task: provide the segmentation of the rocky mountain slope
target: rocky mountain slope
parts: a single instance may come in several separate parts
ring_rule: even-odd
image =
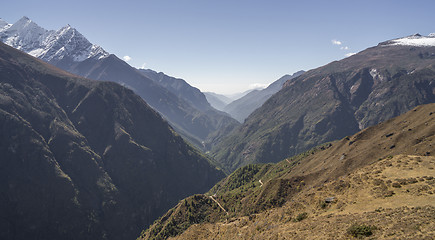
[[[215,144],[217,140],[224,136],[240,124],[238,122],[226,114],[211,108],[207,110],[202,110],[189,103],[189,101],[179,97],[161,84],[150,79],[114,55],[110,55],[106,58],[100,59],[90,59],[74,64],[69,67],[68,71],[92,79],[116,82],[121,84],[131,89],[145,100],[148,104],[159,112],[174,128],[177,132],[197,147],[203,150],[208,150]]]
[[[142,239],[205,239],[346,239],[370,236],[376,239],[431,239],[435,237],[434,227],[435,199],[435,151],[435,104],[427,104],[415,108],[407,113],[334,142],[321,145],[295,157],[286,159],[276,164],[260,164],[250,165],[240,168],[217,184],[206,195],[195,195],[182,200],[141,235]]]
[[[185,80],[169,76],[161,72],[157,72],[149,69],[139,69],[137,70],[150,79],[156,82],[161,85],[180,98],[186,100],[189,104],[202,111],[207,111],[212,110],[210,103],[207,100],[204,94],[198,89],[189,85]]]
[[[115,83],[88,80],[63,71],[0,42],[0,124],[2,128],[0,136],[0,239],[133,239],[139,235],[140,229],[150,224],[180,199],[189,195],[206,191],[225,175],[209,163],[208,159],[184,142],[160,116],[132,91]]]
[[[212,147],[215,140],[226,134],[239,124],[227,114],[218,111],[210,107],[203,94],[196,91],[184,81],[183,88],[173,87],[173,78],[167,77],[163,78],[158,81],[153,80],[129,65],[114,55],[106,52],[99,46],[92,44],[81,34],[75,29],[68,25],[57,31],[49,31],[42,28],[26,17],[24,17],[12,25],[5,25],[0,30],[0,39],[9,45],[21,50],[74,74],[96,80],[116,82],[131,89],[140,96],[152,107],[156,110],[184,137],[199,148],[206,150]],[[195,93],[193,98],[189,93]],[[185,94],[186,88],[190,91]]]
[[[149,69],[138,69],[139,72],[148,78],[154,81],[187,103],[194,108],[189,110],[190,114],[189,118],[186,118],[185,114],[181,113],[171,115],[171,119],[176,119],[184,115],[187,120],[180,119],[175,121],[183,124],[179,131],[185,134],[192,143],[199,143],[201,144],[196,144],[200,149],[209,150],[231,131],[239,125],[230,115],[222,111],[217,110],[211,106],[206,97],[200,90],[188,84],[185,80],[169,76],[161,72],[158,73]],[[183,109],[188,109],[188,106],[184,106]],[[191,118],[193,121],[186,121]]]
[[[264,89],[258,90],[253,91],[238,99],[230,103],[224,107],[223,111],[227,112],[234,118],[240,122],[243,123],[245,119],[265,102],[274,94],[278,92],[282,87],[285,82],[299,76],[304,73],[304,71],[300,71],[290,75],[286,75],[277,80]]]
[[[300,76],[285,83],[282,90],[274,95],[246,119],[243,125],[236,130],[213,150],[213,156],[225,166],[228,172],[250,163],[267,162],[276,162],[286,157],[293,156],[319,144],[341,138],[405,112],[420,104],[435,102],[435,44],[428,45],[435,37],[426,37],[415,35],[409,37],[385,42],[344,59],[307,72]]]

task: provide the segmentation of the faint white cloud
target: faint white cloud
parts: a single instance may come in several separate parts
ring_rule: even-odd
[[[127,62],[129,62],[132,58],[129,56],[127,55],[123,57],[123,60]]]
[[[331,44],[339,46],[343,44],[344,43],[340,41],[335,39],[330,41],[333,43]],[[350,50],[350,47],[346,46],[341,46],[340,49],[341,50],[347,51]],[[354,52],[348,52],[350,53],[346,53],[345,56],[347,57],[351,56],[355,54]]]
[[[267,87],[268,85],[269,84],[257,83],[253,83],[249,85],[249,89],[263,89]]]
[[[343,43],[341,41],[337,40],[333,40],[331,41],[333,45],[340,45]]]
[[[146,63],[143,63],[139,69],[146,69]]]

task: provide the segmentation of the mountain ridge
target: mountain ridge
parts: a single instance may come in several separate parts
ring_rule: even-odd
[[[285,83],[280,91],[267,100],[261,107],[254,111],[244,123],[212,150],[212,156],[231,172],[238,167],[251,163],[266,162],[275,162],[286,157],[293,156],[319,144],[353,134],[359,130],[396,116],[418,105],[435,101],[434,83],[435,47],[422,47],[394,45],[372,47],[352,56],[309,71]]]

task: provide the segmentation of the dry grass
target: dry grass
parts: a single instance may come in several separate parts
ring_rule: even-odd
[[[194,225],[176,239],[348,239],[353,238],[346,231],[354,223],[376,226],[371,237],[378,239],[435,239],[435,180],[430,178],[435,176],[435,157],[424,156],[399,155],[384,159],[353,172],[337,180],[329,182],[321,186],[310,188],[300,192],[281,208],[277,208],[249,217],[242,217],[233,219],[226,223]],[[308,217],[300,221],[295,221],[298,215],[304,212],[308,213]],[[334,201],[325,205],[324,200],[328,197],[334,197]],[[403,182],[400,188],[393,187],[392,183],[398,181]]]

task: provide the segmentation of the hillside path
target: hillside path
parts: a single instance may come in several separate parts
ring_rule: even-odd
[[[220,208],[227,214],[229,213],[223,208],[223,206],[216,200],[215,200],[213,196],[209,196],[213,201],[217,203]]]

